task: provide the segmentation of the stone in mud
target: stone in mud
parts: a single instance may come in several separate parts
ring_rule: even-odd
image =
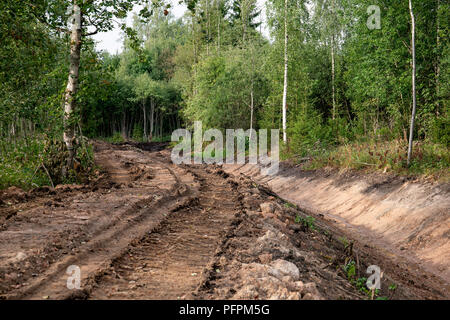
[[[259,255],[259,259],[262,264],[269,264],[272,260],[272,254],[268,253],[264,253],[264,254]]]
[[[252,263],[248,264],[244,264],[240,270],[240,275],[242,279],[255,278],[260,278],[264,277],[267,273],[268,267],[265,265],[257,263]]]
[[[304,285],[304,291],[307,293],[311,293],[312,295],[316,295],[316,296],[320,295],[318,291],[315,283],[311,282]]]
[[[272,231],[273,230],[268,230],[263,236],[258,238],[255,244],[251,249],[251,253],[257,255],[268,251],[271,252],[278,251],[283,254],[289,254],[290,252],[291,246],[286,235],[276,230]]]
[[[311,282],[304,285],[304,290],[303,288],[304,295],[302,299],[305,300],[324,300],[324,299],[318,291],[315,283]]]
[[[310,293],[306,293],[302,298],[302,300],[325,300],[320,296],[316,296]]]
[[[290,276],[295,281],[299,280],[300,273],[298,268],[292,263],[285,260],[284,260],[279,259],[271,263],[271,268],[270,268],[268,273],[273,276],[279,279],[283,278],[285,276]]]
[[[28,257],[27,256],[24,252],[18,252],[14,259],[13,258],[14,262],[19,262],[24,260]]]
[[[259,295],[257,290],[255,286],[253,285],[248,285],[246,286],[245,286],[239,290],[237,292],[233,297],[232,299],[241,300],[252,300],[258,297]]]
[[[298,300],[301,298],[300,293],[296,292],[291,292],[286,288],[279,288],[276,292],[269,297],[268,300]]]
[[[227,264],[227,260],[225,256],[221,256],[219,260],[219,264],[223,266],[226,266]]]
[[[260,205],[261,213],[266,214],[274,213],[274,207],[272,203],[266,202],[261,204]]]
[[[303,293],[305,288],[305,286],[303,282],[301,281],[296,281],[292,283],[292,291],[297,291],[301,293]]]

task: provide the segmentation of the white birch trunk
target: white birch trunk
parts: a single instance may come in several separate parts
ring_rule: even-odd
[[[437,35],[436,42],[437,50],[436,81],[436,95],[437,97],[436,102],[437,100],[436,107],[436,116],[439,116],[440,112],[440,18],[439,14],[440,10],[440,0],[438,0],[437,3]]]
[[[332,119],[334,120],[336,117],[336,101],[335,80],[335,35],[334,37],[335,29],[335,22],[334,24],[333,22],[331,33],[332,31],[331,42],[331,46],[332,78]],[[332,3],[332,17],[333,21],[334,23],[335,16],[335,1],[333,0]]]
[[[335,84],[335,61],[334,42],[334,36],[331,38],[333,38],[331,42],[331,50],[332,70],[332,109],[333,107],[332,116],[333,121],[336,117],[336,103]]]
[[[287,0],[285,0],[285,13],[284,11],[285,19],[285,38],[284,59],[284,77],[283,98],[282,115],[283,137],[283,141],[286,145],[287,142],[286,123],[287,96],[288,76],[288,43],[287,22]]]
[[[251,94],[251,100],[250,109],[251,113],[250,114],[250,134],[249,138],[251,142],[252,139],[252,135],[253,123],[254,103],[253,90],[253,85],[252,83]]]
[[[217,2],[217,31],[218,35],[217,42],[217,51],[219,54],[220,50],[220,40],[221,42],[220,35],[220,21],[221,17],[220,6],[220,0],[216,0]]]
[[[75,97],[78,87],[79,70],[80,62],[81,40],[82,25],[81,27],[81,11],[77,0],[73,0],[73,14],[71,18],[72,27],[70,41],[70,65],[68,81],[65,93],[64,116],[64,129],[63,138],[69,153],[67,160],[67,167],[63,171],[63,175],[66,175],[67,171],[66,170],[73,167],[74,155],[74,148],[73,144],[75,139],[73,125],[71,122],[71,116],[75,109]]]
[[[411,32],[412,36],[411,40],[412,62],[412,94],[413,100],[412,113],[410,127],[409,144],[408,148],[408,152],[407,165],[409,166],[411,162],[412,151],[413,143],[413,137],[415,120],[416,110],[416,70],[415,47],[415,21],[412,4],[412,0],[409,0],[409,7],[411,19]]]

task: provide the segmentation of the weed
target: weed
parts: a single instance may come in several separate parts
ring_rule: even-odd
[[[354,261],[352,260],[345,265],[344,266],[343,268],[346,274],[349,281],[351,281],[354,277],[356,274],[356,266]]]
[[[297,215],[295,219],[295,222],[299,224],[301,224],[308,229],[313,230],[315,230],[315,220],[313,217],[309,216],[305,217],[307,218],[300,217],[302,216]]]
[[[340,242],[345,246],[343,247],[348,247],[349,243],[348,239],[346,237],[342,236],[343,237],[338,237],[339,242]]]
[[[379,141],[374,139],[367,141],[357,141],[340,145],[330,149],[322,149],[308,156],[312,159],[302,167],[305,169],[315,169],[325,167],[331,167],[372,171],[390,172],[407,176],[415,176],[430,177],[445,182],[450,180],[449,168],[450,166],[450,154],[448,146],[424,141],[416,141],[414,144],[414,151],[412,161],[409,169],[406,165],[407,152],[407,144],[402,140]]]
[[[289,202],[285,202],[284,205],[286,208],[295,208],[295,205]]]

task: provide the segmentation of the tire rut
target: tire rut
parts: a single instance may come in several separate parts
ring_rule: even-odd
[[[214,256],[227,232],[232,226],[232,222],[236,214],[240,213],[241,207],[238,197],[226,180],[222,178],[213,177],[202,168],[190,168],[186,169],[201,183],[197,191],[198,196],[186,204],[171,212],[158,228],[130,247],[125,255],[114,261],[104,276],[98,279],[90,295],[90,299],[183,299],[197,288],[207,270],[208,264]]]
[[[12,299],[41,299],[45,297],[52,299],[61,299],[68,298],[74,295],[66,286],[67,277],[66,270],[69,265],[77,265],[81,267],[82,283],[86,284],[110,264],[112,259],[121,256],[130,243],[144,236],[166,218],[168,211],[173,210],[192,198],[190,187],[184,182],[189,182],[190,178],[185,175],[184,179],[178,178],[176,172],[169,168],[168,164],[151,158],[153,174],[148,186],[146,181],[137,181],[138,188],[132,188],[137,192],[145,192],[149,195],[136,202],[127,201],[123,206],[113,206],[114,210],[106,214],[91,217],[86,223],[80,226],[72,224],[51,237],[42,251],[35,252],[49,252],[43,265],[32,265],[32,261],[37,260],[35,255],[29,256],[25,261],[21,261],[21,265],[30,265],[34,268],[28,268],[26,274],[22,274],[20,281],[24,284],[2,296],[3,298]],[[61,254],[70,244],[75,245],[74,251],[68,255]],[[168,190],[166,184],[172,179],[172,185]],[[2,236],[6,237],[9,233],[16,232],[13,230],[8,233],[3,232]],[[55,242],[51,239],[58,239],[58,246],[54,246]],[[84,201],[86,205],[91,206],[91,201]],[[116,153],[116,158],[121,158],[121,153]],[[8,268],[4,275],[9,275]],[[9,269],[15,266],[10,264]],[[68,209],[64,208],[63,213]],[[67,223],[72,223],[69,219]]]

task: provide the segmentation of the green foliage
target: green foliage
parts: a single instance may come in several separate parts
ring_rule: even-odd
[[[345,264],[343,268],[346,274],[348,279],[351,280],[353,279],[356,274],[356,268],[355,261],[351,260],[346,265]]]
[[[304,165],[304,169],[315,169],[327,166],[330,167],[354,169],[361,169],[369,171],[380,170],[386,172],[393,172],[398,174],[415,176],[419,175],[432,177],[445,181],[449,180],[448,169],[450,166],[450,156],[449,147],[444,145],[434,143],[430,141],[419,141],[414,143],[414,148],[415,152],[411,164],[409,168],[406,167],[406,159],[407,143],[402,140],[381,141],[373,140],[358,142],[352,142],[334,147],[314,153],[311,161]]]
[[[189,96],[183,113],[187,121],[191,123],[196,120],[202,120],[206,128],[216,128],[221,129],[242,128],[246,129],[250,127],[250,112],[252,91],[255,116],[265,98],[266,86],[264,75],[252,65],[251,61],[258,61],[259,57],[256,52],[257,48],[233,48],[219,55],[209,55],[196,65],[196,74],[194,78],[194,94]]]
[[[112,136],[104,138],[104,140],[110,143],[116,144],[125,142],[125,140],[121,134],[122,133],[116,132],[112,135]]]
[[[441,144],[448,147],[450,146],[450,114],[449,109],[442,117],[438,117],[434,119],[431,125],[431,136],[432,140]]]
[[[133,129],[132,134],[132,139],[136,141],[141,141],[143,136],[143,129],[141,125],[137,124],[136,124]]]
[[[38,139],[34,140],[21,140],[14,144],[0,140],[0,190],[12,186],[17,186],[26,189],[33,187],[45,185],[50,183],[50,182],[44,171],[35,172],[40,163],[40,155],[44,147],[43,139]]]
[[[314,230],[316,229],[315,224],[315,218],[308,216],[304,218],[298,215],[297,215],[295,219],[295,222],[301,224],[305,227],[310,230]]]
[[[43,151],[39,154],[40,160],[40,164],[41,166],[36,169],[44,170],[50,180],[51,184],[55,185],[63,183],[82,183],[87,182],[90,177],[93,176],[95,168],[94,159],[93,148],[85,137],[81,137],[76,141],[75,160],[75,164],[73,168],[69,168],[69,173],[65,178],[63,175],[63,169],[66,165],[68,153],[67,149],[63,141],[58,138],[45,138]]]
[[[79,88],[76,98],[77,110],[73,118],[78,137],[107,137],[112,143],[131,139],[138,141],[166,141],[175,128],[192,126],[193,121],[202,120],[205,128],[280,128],[284,66],[284,21],[287,25],[288,39],[287,144],[282,146],[283,158],[295,157],[309,170],[325,166],[392,172],[410,175],[429,175],[448,178],[449,156],[449,85],[450,81],[449,4],[443,1],[413,1],[417,22],[417,87],[418,109],[413,160],[409,169],[404,166],[411,107],[410,19],[407,2],[382,0],[294,0],[288,2],[288,16],[284,16],[284,0],[270,0],[266,2],[269,42],[259,30],[260,11],[255,0],[218,1],[204,0],[185,1],[189,10],[183,18],[177,20],[162,10],[171,6],[163,1],[111,0],[94,0],[81,3],[84,19]],[[2,186],[50,183],[41,169],[32,177],[40,152],[36,148],[44,148],[44,138],[60,140],[62,135],[63,97],[67,81],[69,38],[66,29],[72,1],[64,0],[27,2],[3,0],[0,4],[0,139],[5,151],[2,155]],[[138,2],[144,6],[131,27],[119,23],[126,36],[123,53],[115,55],[97,52],[93,41],[86,34],[91,31],[107,31],[114,27],[114,21],[124,18]],[[368,5],[378,5],[381,10],[381,30],[371,30],[366,27]],[[91,167],[91,152],[82,145],[78,156],[84,168]],[[15,169],[13,164],[19,153],[27,154],[27,160]],[[336,112],[333,111],[333,86],[335,90]],[[336,71],[332,74],[332,52]]]

